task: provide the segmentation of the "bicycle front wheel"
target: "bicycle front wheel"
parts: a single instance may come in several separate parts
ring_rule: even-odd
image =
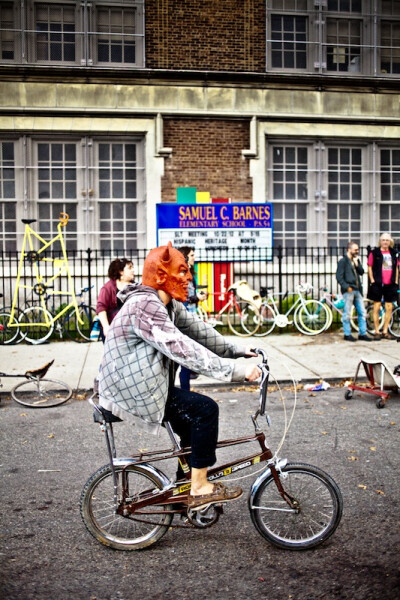
[[[72,390],[69,385],[61,381],[42,378],[43,379],[30,379],[17,384],[11,391],[12,398],[18,403],[25,406],[33,408],[48,408],[62,405],[70,399],[72,395]]]
[[[54,328],[53,318],[49,311],[39,306],[33,306],[24,310],[19,318],[19,323],[24,340],[32,344],[39,344],[44,342],[52,335]]]
[[[343,507],[343,502],[340,490],[335,482],[327,473],[316,467],[302,463],[286,465],[279,474],[279,478],[285,490],[296,503],[297,508],[291,508],[281,496],[279,492],[272,474],[261,483],[250,502],[249,509],[253,523],[260,534],[274,545],[284,549],[303,550],[318,546],[332,535],[340,523]]]
[[[364,305],[367,331],[370,333],[374,333],[375,328],[373,318],[373,302],[367,299],[364,300]],[[358,319],[358,315],[355,306],[352,307],[350,321],[351,327],[358,332],[359,330]],[[383,324],[384,316],[384,312],[381,308],[380,313],[380,318],[379,316],[380,326],[384,325]]]
[[[0,312],[0,345],[4,345],[16,343],[17,339],[19,338],[20,332],[18,323],[14,318],[11,326],[9,326],[11,314],[4,312]]]
[[[101,468],[92,475],[84,486],[81,496],[80,503],[81,515],[87,529],[97,540],[106,546],[119,550],[139,550],[154,544],[166,533],[174,515],[169,513],[165,505],[157,505],[151,504],[138,510],[133,514],[127,513],[123,515],[116,513],[122,502],[124,489],[127,504],[144,493],[148,494],[163,488],[163,483],[156,475],[145,470],[137,465],[115,467],[117,487],[115,492],[111,467],[108,465]]]
[[[259,327],[254,335],[260,337],[265,336],[271,333],[276,325],[275,318],[276,317],[275,312],[271,306],[266,303],[262,303],[260,310],[260,323]]]
[[[299,331],[307,335],[316,335],[322,333],[326,328],[329,323],[329,313],[325,304],[315,300],[307,300],[299,306],[294,315],[294,323]]]
[[[250,302],[243,300],[235,300],[233,304],[230,305],[227,316],[229,329],[236,335],[243,337],[248,337],[255,334],[259,327],[260,323],[260,316],[259,311],[256,305]]]
[[[90,337],[91,329],[96,316],[96,310],[92,307],[85,305],[78,306],[78,312],[81,322],[80,322],[74,309],[68,314],[64,321],[63,326],[64,330],[70,338],[77,342],[90,342]]]
[[[389,330],[395,337],[400,338],[400,307],[398,307],[393,310],[392,316],[389,327]]]

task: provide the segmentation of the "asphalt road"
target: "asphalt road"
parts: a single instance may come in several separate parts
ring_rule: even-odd
[[[252,525],[247,507],[247,495],[226,507],[225,513],[214,527],[206,530],[171,529],[155,546],[140,552],[119,552],[103,547],[86,530],[79,515],[79,495],[90,473],[106,462],[104,440],[97,425],[92,423],[90,406],[80,398],[61,407],[43,410],[26,409],[4,398],[0,404],[1,449],[1,597],[6,599],[147,600],[154,599],[195,600],[315,600],[320,598],[347,600],[397,600],[400,596],[399,508],[400,480],[398,473],[400,410],[400,397],[394,395],[383,410],[378,410],[371,396],[358,397],[346,402],[341,388],[318,393],[300,392],[294,419],[280,455],[290,460],[316,464],[331,474],[340,486],[344,500],[344,512],[341,524],[332,538],[319,548],[304,552],[285,551],[275,548],[262,538]],[[257,395],[247,387],[225,390],[218,388],[206,390],[220,403],[221,438],[251,432],[250,414],[256,405]],[[120,456],[132,454],[136,448],[166,446],[166,436],[156,441],[123,423],[115,425]],[[283,423],[282,403],[275,392],[270,401],[272,424],[269,434],[273,450],[280,439]],[[287,388],[283,393],[291,406],[294,392]],[[254,475],[241,482],[247,493]],[[231,451],[239,457],[241,450],[237,446]],[[176,465],[165,465],[171,473]]]

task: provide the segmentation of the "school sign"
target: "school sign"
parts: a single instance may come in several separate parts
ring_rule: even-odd
[[[218,250],[218,260],[230,260],[234,257],[233,250],[253,250],[264,249],[268,251],[263,255],[263,259],[270,259],[272,255],[272,239],[273,223],[272,204],[172,204],[162,203],[157,205],[157,239],[158,245],[166,245],[170,240],[175,247],[189,245],[198,250],[208,249],[213,250]]]

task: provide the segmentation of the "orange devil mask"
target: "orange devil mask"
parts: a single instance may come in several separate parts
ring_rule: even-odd
[[[143,266],[142,279],[142,284],[167,293],[173,298],[182,302],[187,301],[188,291],[188,284],[192,279],[188,265],[183,255],[171,245],[170,241],[167,246],[158,247],[150,251],[146,258]]]

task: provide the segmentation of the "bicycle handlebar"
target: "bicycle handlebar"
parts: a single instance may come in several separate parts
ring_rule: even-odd
[[[259,408],[256,413],[255,418],[259,415],[264,416],[265,414],[267,398],[270,371],[268,363],[268,356],[266,351],[259,348],[255,348],[251,350],[262,357],[262,364],[258,365],[262,372],[260,384],[260,403]]]

